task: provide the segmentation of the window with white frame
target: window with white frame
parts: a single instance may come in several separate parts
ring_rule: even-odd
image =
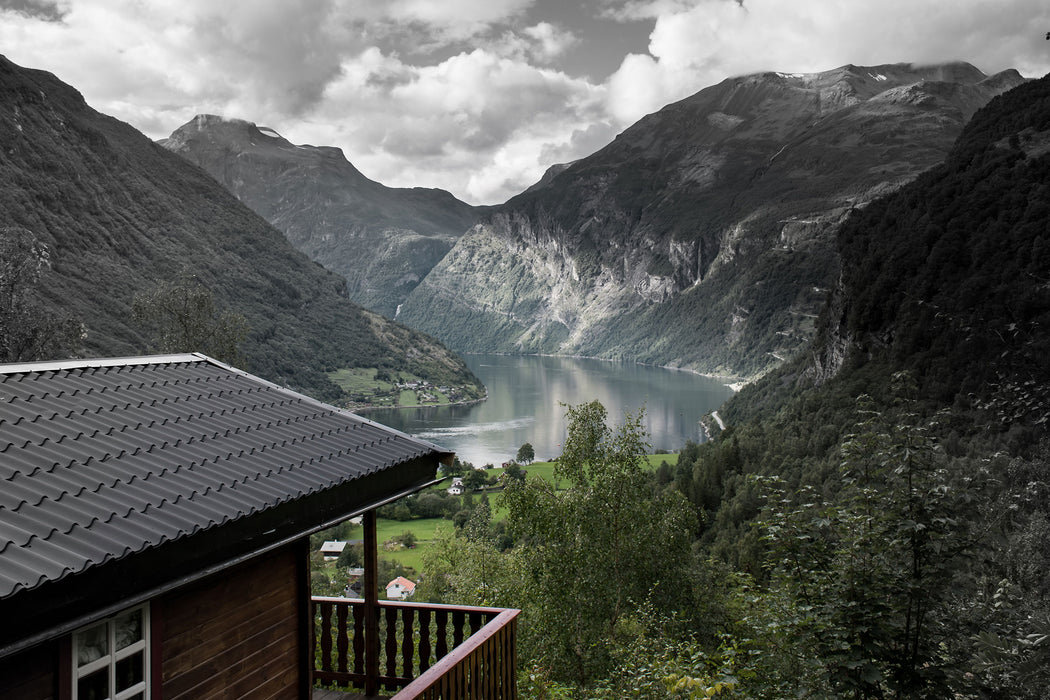
[[[149,700],[149,604],[127,610],[73,633],[72,640],[72,700]]]

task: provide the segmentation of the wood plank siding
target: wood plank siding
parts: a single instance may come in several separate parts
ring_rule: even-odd
[[[298,558],[296,546],[286,546],[191,587],[172,593],[153,603],[161,632],[162,688],[164,700],[206,700],[210,698],[295,698],[300,694],[302,669],[300,662],[300,598],[310,593],[302,590],[297,568],[306,564]]]
[[[59,666],[59,643],[51,642],[0,660],[0,698],[24,700],[53,700],[56,696],[58,681],[57,674]]]

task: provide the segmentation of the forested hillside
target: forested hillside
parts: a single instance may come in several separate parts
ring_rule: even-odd
[[[47,251],[34,292],[43,310],[55,310],[83,325],[83,336],[73,351],[83,356],[142,354],[156,349],[147,328],[135,321],[134,298],[186,279],[209,290],[217,307],[243,317],[249,330],[241,349],[250,371],[332,401],[345,397],[326,374],[339,368],[367,367],[410,372],[438,384],[463,384],[479,396],[482,390],[463,363],[434,340],[365,311],[347,301],[345,281],[293,249],[284,236],[244,206],[203,171],[157,145],[126,124],[92,110],[78,92],[48,73],[22,68],[0,57],[0,143],[0,230],[33,236]]]
[[[1050,78],[1009,91],[976,114],[944,162],[899,191],[852,213],[836,237],[843,271],[821,314],[816,341],[799,358],[737,394],[720,412],[728,425],[712,442],[687,446],[676,462],[646,475],[636,455],[645,449],[634,418],[612,430],[599,406],[575,407],[558,475],[573,485],[561,491],[533,480],[509,488],[499,503],[509,514],[500,534],[483,510],[431,565],[426,585],[450,598],[524,607],[522,641],[529,691],[546,697],[933,698],[1043,698],[1050,683],[1050,368],[1047,358],[1050,316]],[[659,535],[650,529],[660,502]]]

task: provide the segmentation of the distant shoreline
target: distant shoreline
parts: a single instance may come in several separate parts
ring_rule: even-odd
[[[436,408],[451,406],[462,406],[475,404],[488,400],[487,390],[485,396],[475,399],[445,403],[433,404],[401,405],[391,405],[387,406],[381,405],[369,405],[346,409],[356,414],[361,414],[376,410],[405,409]]]
[[[607,362],[622,362],[647,367],[652,367],[675,371],[681,371],[718,381],[736,393],[755,380],[733,375],[722,375],[703,372],[689,368],[666,365],[660,365],[624,359],[616,359],[582,355],[566,355],[543,353],[469,352],[465,352],[461,355],[492,355],[516,357],[526,357],[531,356],[569,358],[574,359],[586,359]]]

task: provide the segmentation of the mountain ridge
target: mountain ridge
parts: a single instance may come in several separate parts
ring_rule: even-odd
[[[944,158],[967,118],[994,95],[1024,80],[1015,70],[987,76],[967,63],[932,66],[893,64],[870,67],[846,66],[816,74],[798,75],[769,72],[727,79],[643,118],[602,149],[555,172],[482,219],[409,296],[398,319],[434,334],[458,350],[581,354],[684,367],[717,374],[755,376],[802,349],[815,330],[812,322],[837,274],[833,232],[850,210],[902,185]]]
[[[399,304],[486,208],[466,204],[444,190],[433,188],[391,188],[368,178],[335,146],[294,145],[274,130],[246,120],[210,115],[198,115],[158,143],[204,169],[253,210],[283,232],[297,249],[346,278],[351,300],[392,318]]]

